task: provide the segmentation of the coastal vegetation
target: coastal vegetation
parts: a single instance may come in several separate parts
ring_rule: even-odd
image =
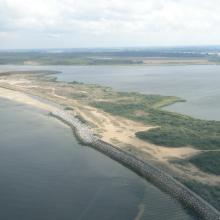
[[[212,173],[216,175],[220,175],[220,151],[214,152],[216,151],[212,151],[208,152],[205,152],[196,156],[193,157],[189,159],[189,163],[190,162],[194,164],[199,167],[200,167],[200,169],[206,172]]]
[[[103,110],[109,113],[127,118],[153,126],[150,130],[144,131],[140,131],[136,133],[137,137],[145,141],[150,142],[156,145],[165,146],[172,148],[190,146],[195,148],[204,152],[183,161],[186,163],[191,163],[203,171],[211,174],[220,175],[220,155],[218,151],[220,148],[220,122],[196,119],[191,117],[163,110],[162,107],[169,104],[183,100],[176,97],[152,95],[144,95],[136,93],[118,93],[118,99],[92,102],[91,105],[95,107]]]
[[[184,166],[190,163],[193,164],[201,170],[208,173],[216,175],[220,175],[220,151],[206,151],[199,154],[188,158],[183,160],[171,160],[170,162],[182,165]]]
[[[141,95],[139,96],[143,98],[116,102],[96,102],[92,103],[92,105],[103,110],[112,114],[121,116],[126,117],[130,119],[142,122],[148,125],[150,124],[156,127],[152,129],[147,131],[141,131],[136,133],[136,136],[142,139],[150,142],[157,145],[161,145],[171,147],[175,147],[192,146],[199,149],[206,149],[211,150],[220,149],[220,122],[214,121],[209,121],[196,119],[191,117],[179,114],[166,111],[160,108],[166,104],[178,101],[182,101],[177,98],[173,97],[165,97],[148,95],[144,96],[144,99]],[[141,111],[141,115],[137,113]]]
[[[219,185],[213,186],[209,186],[211,185],[201,183],[197,181],[184,181],[184,184],[189,187],[189,188],[195,192],[207,201],[209,201],[216,209],[220,210],[220,187]]]

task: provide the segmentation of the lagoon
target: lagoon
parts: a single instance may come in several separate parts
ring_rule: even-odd
[[[178,96],[186,100],[186,103],[177,103],[171,106],[166,107],[167,110],[189,115],[198,118],[210,120],[220,120],[220,116],[219,112],[220,106],[220,65],[188,65],[166,66],[24,66],[2,65],[0,67],[0,72],[12,70],[29,70],[36,69],[57,70],[63,72],[56,75],[59,80],[70,82],[73,81],[78,81],[88,83],[98,84],[111,87],[118,90],[123,91],[140,92],[146,94],[156,94]]]

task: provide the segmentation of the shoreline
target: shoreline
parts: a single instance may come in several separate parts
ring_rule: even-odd
[[[144,161],[128,152],[127,152],[92,135],[89,139],[85,138],[85,135],[79,127],[84,126],[82,123],[81,126],[76,126],[65,112],[52,112],[51,115],[71,127],[76,137],[82,145],[83,144],[92,147],[100,152],[104,154],[123,165],[142,177],[149,181],[162,190],[170,194],[174,198],[175,198],[192,210],[204,220],[220,220],[220,215],[219,211],[187,187],[171,176],[148,162]]]
[[[72,121],[65,117],[66,113],[65,110],[61,110],[54,106],[46,100],[44,101],[43,99],[39,100],[27,94],[15,90],[10,92],[9,92],[8,96],[4,96],[4,94],[0,93],[0,97],[12,100],[12,101],[23,102],[25,104],[45,110],[64,123],[71,127],[74,131],[76,138],[83,144],[90,146],[125,166],[154,184],[161,189],[167,192],[174,197],[184,204],[189,208],[193,210],[205,220],[220,220],[220,215],[219,211],[212,206],[195,193],[168,174],[162,171],[153,165],[148,162],[142,160],[128,152],[99,139],[99,138],[93,136],[91,132],[88,127],[82,124],[79,120],[75,118],[75,125]],[[85,133],[89,131],[89,139]],[[7,90],[7,93],[9,89],[0,88],[0,90]],[[22,96],[18,98],[18,92]],[[60,117],[59,110],[61,114]]]

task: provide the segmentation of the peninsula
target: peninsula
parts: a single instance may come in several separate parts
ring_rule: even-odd
[[[77,119],[92,131],[95,136],[106,143],[117,146],[120,149],[134,156],[142,161],[146,161],[166,172],[196,192],[202,197],[218,209],[220,208],[219,196],[220,188],[219,186],[220,182],[220,156],[220,122],[201,120],[163,110],[162,107],[184,100],[173,96],[147,95],[114,91],[110,88],[97,85],[90,85],[77,82],[68,83],[62,82],[58,82],[54,76],[52,71],[28,71],[26,72],[8,72],[0,74],[0,97],[9,99],[31,105],[39,108],[48,112],[56,112],[61,107],[69,115]]]

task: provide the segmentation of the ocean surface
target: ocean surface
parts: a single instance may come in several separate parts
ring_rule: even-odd
[[[50,70],[57,70],[62,72],[61,74],[57,74],[58,80],[69,81],[78,81],[88,83],[98,84],[111,87],[121,91],[134,91],[149,94],[174,95],[185,99],[186,103],[177,103],[165,109],[185,114],[198,118],[213,120],[220,120],[220,65],[203,65],[167,66],[18,66],[4,65],[0,67],[0,71],[17,70],[45,69]]]
[[[94,220],[102,219],[103,220],[135,220],[141,219],[158,220],[164,219],[175,220],[195,220],[182,205],[168,195],[123,166],[89,147],[79,145],[73,135],[71,129],[52,117],[31,107],[2,99],[0,99],[0,208],[0,219],[9,220]]]

